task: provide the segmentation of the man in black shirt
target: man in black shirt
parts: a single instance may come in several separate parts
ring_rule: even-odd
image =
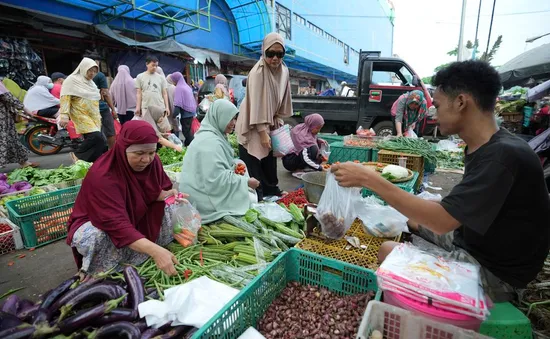
[[[439,246],[453,259],[472,262],[481,265],[481,276],[485,291],[495,303],[514,299],[516,289],[525,287],[540,271],[550,248],[550,203],[540,160],[526,142],[503,129],[498,129],[493,113],[497,96],[501,87],[498,73],[489,64],[479,61],[456,62],[437,73],[433,79],[435,88],[434,103],[441,132],[446,135],[458,134],[467,144],[465,152],[465,172],[462,180],[441,203],[423,200],[407,193],[364,166],[349,163],[333,166],[332,170],[341,186],[366,187],[377,193],[387,202],[409,218],[409,228],[423,238]],[[398,243],[387,242],[380,249],[379,257],[382,261]]]

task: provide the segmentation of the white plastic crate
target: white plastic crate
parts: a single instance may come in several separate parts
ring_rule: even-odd
[[[12,223],[9,219],[0,216],[0,224],[6,224],[11,227],[11,231],[7,231],[0,234],[0,255],[11,252],[15,250],[23,248],[23,244],[21,236],[19,227]]]
[[[409,311],[378,301],[370,301],[359,328],[357,339],[370,339],[373,330],[377,330],[381,332],[384,339],[407,339],[411,338],[420,339],[491,339],[489,337],[470,330],[463,329],[455,326],[438,322],[419,316],[415,315]]]

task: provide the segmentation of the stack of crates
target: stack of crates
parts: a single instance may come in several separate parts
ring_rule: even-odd
[[[367,162],[371,161],[371,157],[372,149],[364,147],[345,146],[343,142],[336,142],[331,144],[331,151],[328,163],[332,164],[336,162],[342,162],[340,163],[351,161]]]

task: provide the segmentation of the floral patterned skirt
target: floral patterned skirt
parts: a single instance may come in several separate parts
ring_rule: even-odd
[[[140,265],[150,257],[146,254],[137,252],[128,247],[116,248],[107,234],[103,231],[97,228],[89,222],[88,222],[79,227],[75,233],[71,244],[83,257],[81,271],[91,275],[107,271],[113,268],[117,271],[123,270],[124,265]],[[161,246],[165,246],[173,241],[170,206],[166,206],[159,236],[156,243]]]

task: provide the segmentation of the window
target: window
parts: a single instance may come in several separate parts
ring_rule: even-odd
[[[289,9],[276,3],[276,28],[278,33],[284,38],[291,41],[291,13]]]
[[[375,84],[387,86],[412,86],[412,74],[405,66],[394,63],[389,64],[381,62],[375,62],[373,65],[372,80],[372,84]]]

